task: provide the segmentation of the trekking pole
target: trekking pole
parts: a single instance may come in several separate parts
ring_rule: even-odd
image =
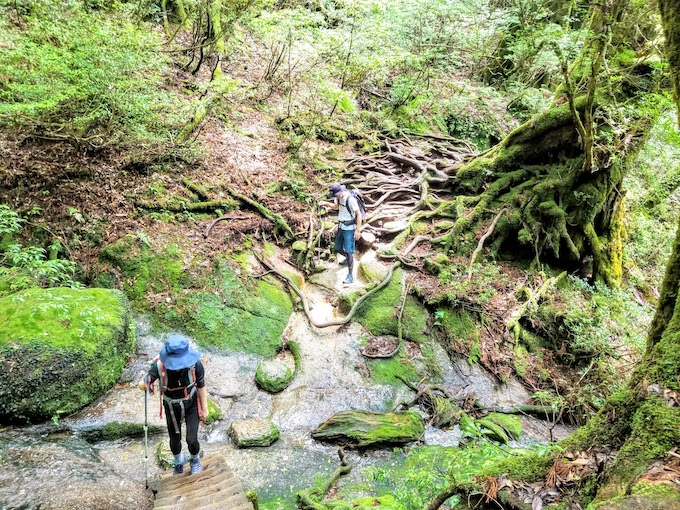
[[[145,452],[145,488],[147,489],[149,488],[148,477],[148,403],[147,405],[148,397],[148,389],[145,388],[144,397],[144,410],[145,418],[144,422]]]

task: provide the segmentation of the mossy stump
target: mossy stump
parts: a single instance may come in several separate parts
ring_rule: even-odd
[[[0,321],[3,331],[0,341],[0,379],[4,382],[0,386],[0,422],[13,423],[41,421],[72,413],[93,401],[114,385],[120,376],[134,344],[133,324],[129,305],[124,295],[118,291],[103,289],[31,288],[0,299]]]
[[[401,412],[378,413],[369,411],[353,410],[338,413],[317,427],[312,433],[312,437],[319,440],[347,442],[363,447],[378,444],[403,444],[419,440],[424,433],[424,425],[422,417],[413,411]]]

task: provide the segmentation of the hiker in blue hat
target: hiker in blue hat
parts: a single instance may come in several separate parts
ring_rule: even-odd
[[[355,241],[359,239],[361,235],[361,229],[363,217],[357,198],[345,185],[338,183],[332,183],[329,190],[328,198],[334,198],[333,202],[327,201],[320,201],[319,204],[330,209],[338,210],[338,231],[335,238],[334,247],[335,251],[345,256],[348,269],[348,274],[343,282],[346,284],[353,284],[353,269],[354,263]]]
[[[200,445],[198,439],[199,420],[203,421],[207,417],[208,409],[203,366],[198,352],[190,348],[188,339],[180,335],[172,335],[167,340],[159,355],[152,362],[147,374],[139,384],[140,389],[153,391],[152,385],[157,379],[159,382],[161,403],[161,418],[164,408],[166,415],[166,420],[170,441],[170,448],[174,456],[174,476],[183,474],[187,456],[182,452],[181,437],[181,424],[186,423],[186,440],[190,456],[189,460],[191,475],[203,471],[200,459]]]

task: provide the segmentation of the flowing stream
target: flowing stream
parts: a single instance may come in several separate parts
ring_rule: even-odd
[[[386,411],[396,402],[410,399],[413,393],[403,386],[377,384],[368,378],[365,361],[359,353],[364,332],[359,324],[321,329],[311,327],[303,312],[295,311],[291,317],[283,337],[298,341],[301,349],[301,368],[290,386],[279,394],[271,395],[256,388],[254,377],[260,357],[238,353],[202,351],[209,398],[219,405],[224,414],[222,419],[208,426],[201,426],[199,437],[203,451],[221,451],[245,488],[257,491],[261,501],[279,500],[281,509],[295,509],[295,492],[314,485],[320,477],[331,473],[338,464],[337,447],[312,440],[309,432],[337,412],[350,409]],[[145,319],[138,318],[137,351],[126,367],[119,383],[101,398],[78,413],[62,420],[58,425],[51,423],[27,427],[5,427],[0,435],[0,510],[146,509],[152,507],[152,492],[145,489],[146,481],[153,482],[161,470],[156,461],[156,445],[167,440],[165,432],[150,436],[148,472],[145,468],[144,438],[88,443],[78,434],[78,430],[100,426],[112,421],[144,423],[144,397],[135,385],[144,373],[148,362],[162,347],[165,337],[154,333]],[[498,386],[491,376],[461,360],[454,365],[442,349],[438,347],[436,359],[444,379],[441,383],[455,393],[474,392],[484,404],[505,405],[525,403],[530,395],[518,382]],[[281,438],[269,448],[237,449],[226,433],[232,420],[247,418],[268,418],[280,428]],[[307,284],[305,288],[316,320],[323,321],[335,316],[332,288],[339,288],[346,271],[336,266],[325,271],[316,285]],[[389,463],[391,448],[348,451],[353,469],[347,478],[357,481],[363,478],[364,467]],[[523,443],[549,440],[548,424],[523,416]],[[423,440],[426,444],[457,445],[460,439],[458,427],[445,431],[429,427]],[[159,418],[159,400],[151,395],[148,405],[149,424],[164,427],[165,422]],[[558,425],[553,431],[557,438],[564,436],[568,430]]]

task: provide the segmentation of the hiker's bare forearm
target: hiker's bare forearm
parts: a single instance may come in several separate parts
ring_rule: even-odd
[[[356,225],[355,236],[355,240],[357,240],[360,238],[361,234],[362,219],[361,214],[357,211],[356,218]]]
[[[205,387],[201,387],[203,388],[198,388],[198,393],[200,402],[201,410],[201,417],[206,418],[208,414],[208,412],[207,391]]]

